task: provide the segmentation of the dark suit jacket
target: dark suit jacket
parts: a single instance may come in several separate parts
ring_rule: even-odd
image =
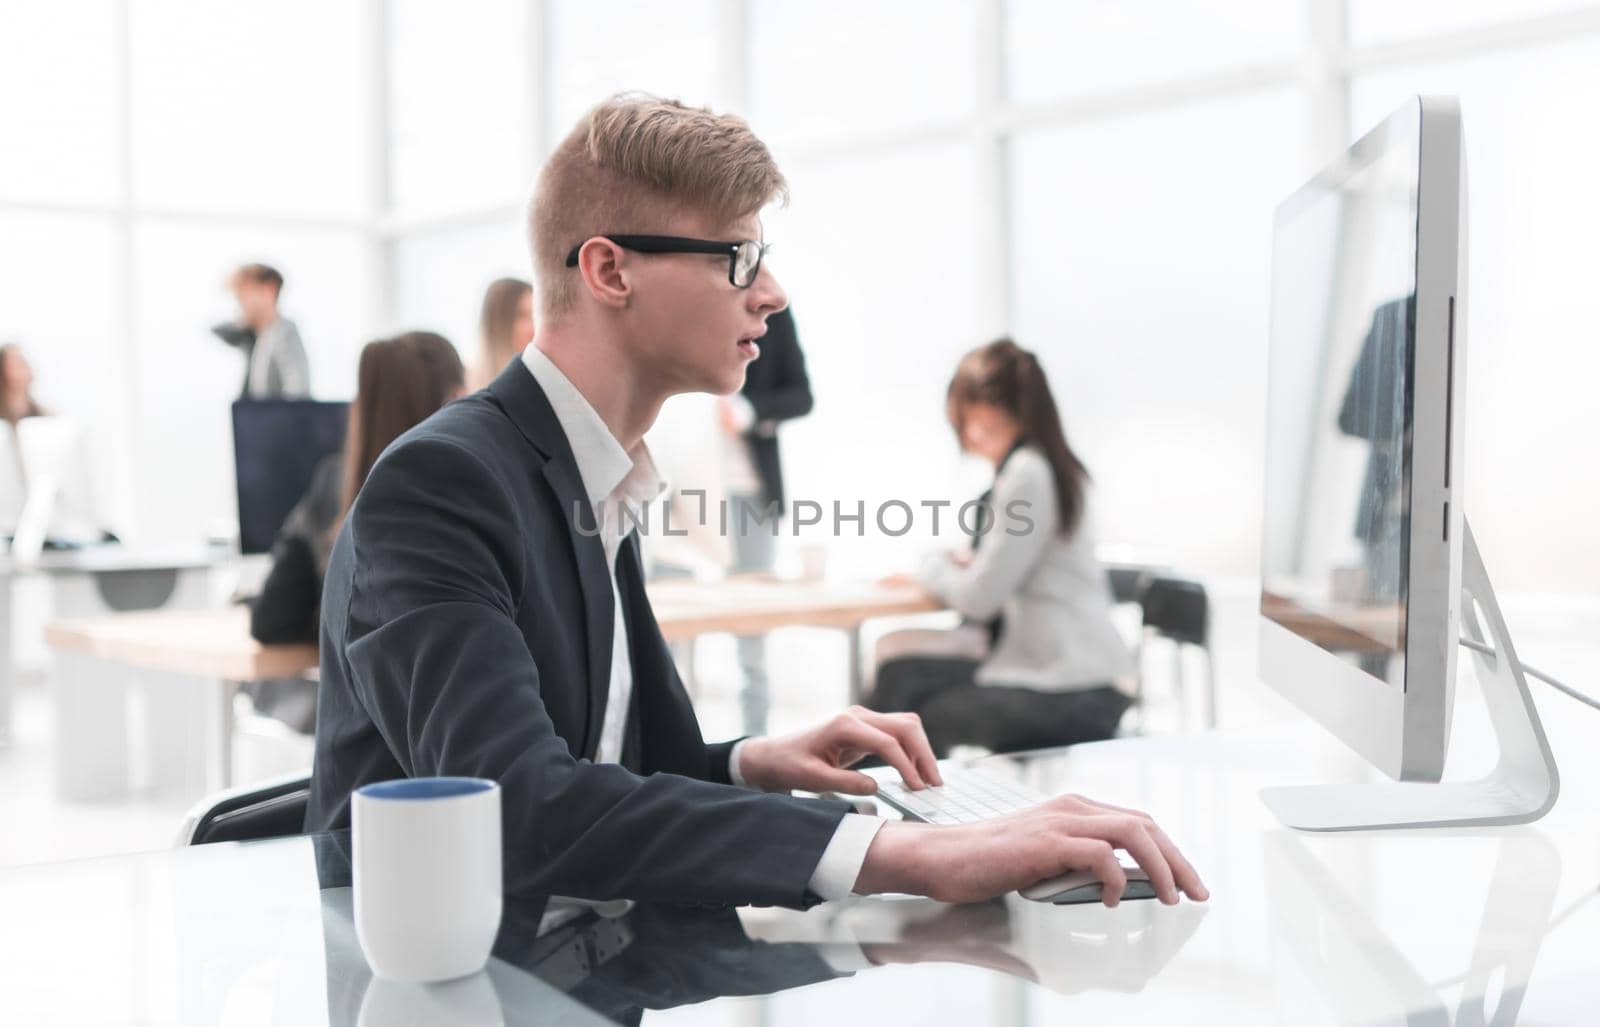
[[[642,583],[636,534],[618,555],[618,576],[630,641],[634,687],[622,764],[594,764],[609,686],[613,600],[606,561],[572,452],[548,401],[523,363],[516,360],[484,391],[450,405],[397,440],[374,466],[334,545],[323,598],[322,669],[308,831],[348,827],[351,790],[371,782],[408,776],[469,774],[501,783],[507,891],[706,904],[769,904],[802,908],[817,901],[807,882],[847,808],[844,804],[757,793],[727,785],[730,743],[707,746],[651,611]]]
[[[782,421],[803,416],[812,410],[813,398],[792,315],[786,309],[768,318],[768,332],[759,340],[760,356],[748,366],[741,393],[752,405],[756,420],[744,436],[761,483],[763,504],[777,503],[781,513],[786,505],[776,427]]]

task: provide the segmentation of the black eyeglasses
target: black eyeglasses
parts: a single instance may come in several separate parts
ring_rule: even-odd
[[[755,281],[764,255],[770,247],[758,241],[748,240],[725,242],[670,236],[644,235],[603,235],[599,236],[625,249],[652,254],[691,253],[726,255],[729,260],[729,282],[737,288],[749,288]],[[570,268],[578,266],[582,243],[570,250],[564,263]]]

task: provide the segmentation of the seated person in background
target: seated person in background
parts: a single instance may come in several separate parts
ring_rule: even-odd
[[[1133,673],[1130,651],[1110,620],[1111,598],[1106,572],[1097,559],[1087,516],[1088,472],[1067,444],[1047,379],[1035,356],[1005,338],[968,353],[961,361],[947,392],[947,413],[962,448],[995,464],[996,474],[970,553],[931,555],[913,580],[963,615],[968,622],[950,633],[909,632],[885,637],[869,706],[885,712],[918,712],[935,752],[945,755],[954,744],[971,744],[1002,752],[1111,738],[1131,700],[1118,684]]]
[[[308,491],[287,516],[273,543],[272,565],[260,594],[251,603],[251,635],[264,644],[317,643],[322,588],[334,535],[378,457],[394,439],[464,393],[462,364],[452,343],[432,332],[414,332],[366,344],[360,357],[357,392],[350,409],[344,452],[326,457],[316,468]],[[314,725],[315,697],[304,681],[267,681],[249,689],[258,709],[308,734]]]
[[[374,467],[335,541],[325,587],[315,759],[306,826],[312,832],[349,828],[353,790],[402,776],[463,775],[497,780],[503,792],[504,889],[510,894],[802,908],[855,893],[912,892],[958,901],[986,899],[1079,867],[1104,873],[1110,902],[1124,887],[1112,850],[1125,849],[1147,868],[1164,902],[1207,895],[1196,874],[1150,818],[1067,795],[1018,816],[972,825],[936,826],[857,815],[846,802],[790,796],[789,790],[874,792],[875,781],[849,767],[871,753],[896,768],[912,789],[942,781],[916,717],[856,708],[806,732],[707,745],[649,604],[632,516],[661,489],[644,436],[668,396],[687,392],[734,393],[771,315],[786,306],[785,294],[764,262],[760,211],[787,189],[770,153],[742,120],[656,98],[629,94],[599,103],[555,149],[541,173],[529,214],[541,309],[536,340],[485,389],[451,405],[395,442]]]
[[[246,370],[241,399],[284,399],[305,398],[310,395],[309,368],[304,348],[296,324],[279,313],[279,301],[284,283],[282,273],[267,265],[254,262],[237,268],[228,284],[239,306],[240,315],[237,322],[217,325],[211,330],[224,341],[244,351],[246,358]]]
[[[483,388],[526,348],[534,337],[533,300],[532,286],[521,278],[499,278],[490,284],[484,295],[480,316],[480,353],[469,370],[467,378],[467,391],[477,391]]]
[[[25,417],[46,416],[46,412],[33,398],[31,390],[34,378],[32,369],[19,344],[9,342],[0,347],[0,418],[13,425]]]

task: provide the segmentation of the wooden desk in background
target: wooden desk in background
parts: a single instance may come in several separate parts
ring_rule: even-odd
[[[57,654],[54,691],[57,789],[64,798],[113,797],[141,784],[166,785],[189,778],[185,750],[172,736],[190,721],[196,682],[201,686],[199,701],[204,708],[204,776],[209,790],[231,786],[234,697],[241,683],[303,675],[319,665],[316,645],[262,646],[249,635],[249,610],[235,606],[221,609],[137,612],[54,622],[46,627],[46,641]],[[129,749],[129,693],[134,687],[143,691],[147,743],[142,761]]]
[[[58,790],[72,798],[104,797],[126,789],[130,778],[125,683],[147,679],[146,692],[181,691],[183,678],[216,684],[206,690],[206,758],[211,786],[226,787],[232,783],[233,702],[239,683],[301,675],[319,666],[316,645],[263,646],[249,636],[248,611],[239,606],[222,609],[131,613],[54,622],[46,630],[47,643],[58,653],[56,712]],[[688,641],[708,632],[755,636],[781,627],[819,627],[846,630],[849,638],[849,700],[860,702],[863,678],[862,625],[873,618],[937,611],[943,606],[917,589],[861,583],[795,582],[738,577],[719,582],[662,581],[647,586],[664,637],[670,642]],[[110,670],[107,666],[151,675],[146,679]],[[151,721],[153,743],[164,741]]]
[[[667,642],[692,640],[702,634],[725,633],[743,636],[758,635],[783,627],[816,627],[846,630],[849,641],[848,698],[850,703],[861,703],[864,693],[862,626],[874,618],[939,611],[944,604],[913,586],[886,587],[869,582],[815,582],[785,581],[762,577],[732,577],[721,582],[662,581],[650,584],[648,590],[655,614]]]

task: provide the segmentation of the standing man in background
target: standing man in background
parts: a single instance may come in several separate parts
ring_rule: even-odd
[[[774,565],[779,520],[786,509],[777,432],[780,422],[807,415],[813,408],[813,397],[791,312],[786,308],[768,318],[768,331],[761,341],[761,356],[749,365],[741,392],[720,399],[720,422],[724,437],[723,455],[734,572],[739,573],[770,573]],[[769,703],[764,636],[738,638],[739,659],[744,680],[741,698],[744,733],[752,735],[766,734]]]
[[[284,283],[283,274],[266,264],[252,263],[237,268],[230,281],[230,288],[239,306],[240,314],[237,322],[217,326],[212,330],[227,343],[243,350],[246,355],[246,372],[241,399],[296,399],[310,396],[309,369],[305,352],[297,327],[279,313],[278,304]]]

